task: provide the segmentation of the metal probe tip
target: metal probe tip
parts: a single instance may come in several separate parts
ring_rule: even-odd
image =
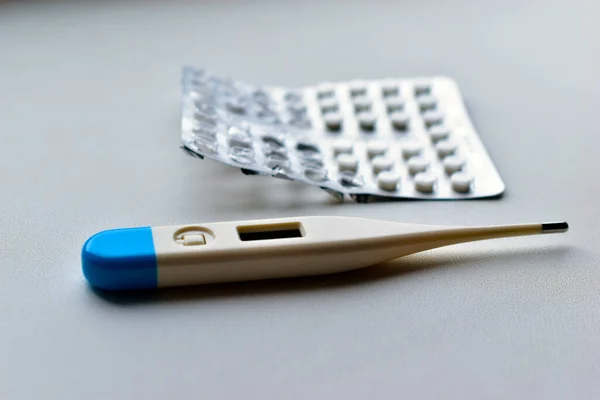
[[[541,233],[558,233],[567,232],[569,227],[567,222],[562,221],[564,222],[542,223],[542,226]]]

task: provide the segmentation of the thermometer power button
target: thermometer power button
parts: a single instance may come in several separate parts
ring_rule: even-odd
[[[184,246],[188,246],[205,245],[206,243],[206,238],[204,234],[200,233],[191,233],[189,234],[184,234],[182,238],[182,243]]]
[[[214,239],[214,233],[209,229],[203,227],[197,226],[186,226],[188,227],[183,227],[178,230],[173,234],[173,238],[174,242],[180,245],[186,246],[197,246],[210,244]]]

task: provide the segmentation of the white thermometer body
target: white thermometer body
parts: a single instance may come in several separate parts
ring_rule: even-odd
[[[566,223],[532,224],[483,227],[443,227],[344,217],[301,217],[289,218],[157,227],[130,228],[104,231],[90,237],[82,249],[83,272],[91,285],[107,290],[120,290],[165,287],[328,274],[361,268],[433,248],[470,241],[553,232],[565,232],[568,227]]]

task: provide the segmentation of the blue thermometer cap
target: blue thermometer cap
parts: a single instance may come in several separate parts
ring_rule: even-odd
[[[157,262],[151,227],[142,227],[140,228],[133,228],[109,230],[100,232],[89,238],[84,245],[82,251],[82,266],[85,277],[92,286],[102,289],[109,290],[138,289],[156,288],[158,279],[157,272]]]

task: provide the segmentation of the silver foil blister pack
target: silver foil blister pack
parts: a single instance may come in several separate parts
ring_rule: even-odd
[[[498,196],[504,191],[504,185],[470,120],[457,85],[452,79],[446,77],[370,80],[320,84],[302,88],[266,87],[253,85],[209,74],[205,70],[187,67],[182,71],[182,147],[192,155],[211,158],[242,169],[245,174],[265,174],[315,185],[338,197],[348,194],[358,201],[366,201],[373,196],[414,199],[465,199]]]

